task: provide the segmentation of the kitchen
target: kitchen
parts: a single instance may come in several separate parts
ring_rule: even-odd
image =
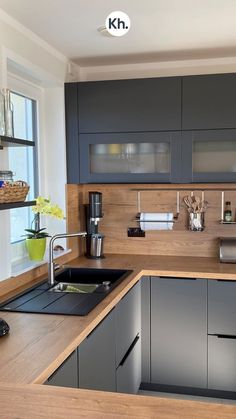
[[[110,12],[118,8],[117,2],[112,2],[93,14],[85,2],[71,2],[70,7],[62,1],[39,2],[0,0],[1,86],[6,97],[9,90],[14,107],[9,106],[9,114],[14,116],[14,135],[1,135],[1,170],[16,172],[14,180],[28,181],[30,188],[25,202],[1,202],[0,230],[1,234],[0,299],[2,316],[11,330],[0,338],[1,408],[0,417],[121,417],[235,417],[236,378],[235,373],[235,288],[236,273],[234,259],[236,183],[235,168],[235,126],[236,88],[233,21],[235,6],[231,1],[222,4],[183,2],[177,6],[172,2],[151,2],[146,24],[157,23],[157,40],[163,38],[162,51],[142,22],[146,6],[132,2],[119,1],[119,8],[129,15],[131,23],[130,31],[121,37],[109,37],[101,28]],[[33,208],[40,209],[41,201],[34,202],[37,195],[48,197],[45,202],[57,217],[47,217],[42,209],[40,221],[52,237],[48,239],[47,260],[32,262],[26,254],[22,237],[31,226],[21,221],[32,220]],[[90,289],[87,293],[77,289],[79,271]],[[65,266],[65,271],[54,272],[54,261]],[[33,125],[22,128],[22,118],[31,119]],[[27,173],[23,171],[26,159],[31,162]],[[22,100],[28,113],[20,113]],[[95,275],[86,281],[87,270]],[[170,23],[176,26],[170,34]],[[48,264],[51,272],[48,285]],[[220,34],[216,22],[222,25]],[[14,184],[18,189],[26,185]]]

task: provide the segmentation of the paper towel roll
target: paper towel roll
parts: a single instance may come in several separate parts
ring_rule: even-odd
[[[172,219],[173,221],[173,213],[141,213],[140,216],[140,227],[143,231],[158,230],[172,230],[173,226]],[[160,222],[154,222],[156,221],[162,221]]]

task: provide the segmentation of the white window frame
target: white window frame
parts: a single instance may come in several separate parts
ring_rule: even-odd
[[[19,94],[27,97],[37,102],[36,127],[37,128],[36,137],[36,155],[35,168],[37,179],[38,192],[40,195],[41,188],[42,186],[40,180],[43,178],[39,175],[44,169],[42,166],[42,160],[41,158],[43,146],[42,145],[41,140],[43,136],[43,109],[44,89],[38,86],[27,80],[8,72],[8,88],[12,91]],[[19,241],[21,242],[11,244],[11,264],[18,263],[25,258],[27,254],[24,241]]]

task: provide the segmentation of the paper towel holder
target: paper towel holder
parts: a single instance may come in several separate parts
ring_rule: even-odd
[[[176,193],[176,214],[174,215],[172,220],[166,221],[164,222],[169,224],[172,223],[176,223],[178,220],[179,215],[180,211],[180,194],[178,190]],[[141,205],[141,197],[140,192],[142,191],[136,191],[138,192],[137,196],[137,200],[138,212],[134,220],[132,221],[135,221],[140,224]],[[163,223],[163,220],[145,220],[145,222],[159,223]],[[148,188],[147,191],[150,191]]]

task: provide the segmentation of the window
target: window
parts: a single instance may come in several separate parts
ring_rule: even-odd
[[[31,93],[31,86],[21,81],[12,78],[10,83],[11,95],[11,101],[13,105],[14,114],[14,137],[24,139],[37,141],[38,128],[37,125],[38,104],[37,95],[34,95],[36,88],[33,88]],[[9,169],[14,173],[14,180],[25,180],[30,186],[30,190],[27,199],[32,201],[38,194],[37,146],[35,147],[9,147],[8,151]],[[25,228],[30,228],[33,220],[33,215],[31,207],[24,207],[10,210],[10,220],[12,252],[12,262],[21,259],[26,255],[23,236]]]

